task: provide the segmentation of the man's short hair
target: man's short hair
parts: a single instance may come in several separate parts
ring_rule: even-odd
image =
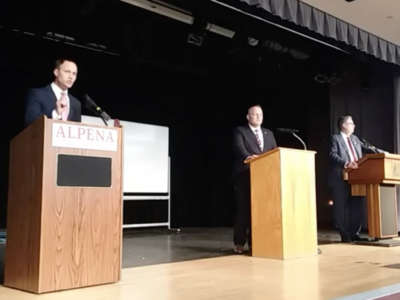
[[[342,129],[342,127],[345,122],[349,119],[353,117],[350,115],[342,115],[344,116],[340,116],[338,119],[337,125],[340,132]]]
[[[262,108],[260,104],[254,104],[248,107],[248,112],[249,112],[251,108],[255,107],[259,107],[262,111]]]
[[[76,62],[73,60],[69,58],[60,58],[56,60],[54,64],[54,69],[58,69],[65,61],[73,62],[76,66]]]

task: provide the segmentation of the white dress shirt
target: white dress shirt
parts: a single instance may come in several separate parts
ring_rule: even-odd
[[[264,142],[262,130],[260,126],[258,127],[254,127],[249,124],[248,124],[253,133],[257,136],[258,136],[258,137],[261,143],[260,148],[262,151],[264,147]],[[256,132],[257,129],[257,134]]]
[[[69,104],[70,100],[68,96],[68,90],[63,91],[62,89],[53,82],[52,81],[51,86],[52,90],[56,96],[57,102],[61,97],[61,93],[64,92],[66,97],[67,102],[67,106],[69,109],[70,105]],[[62,116],[58,114],[56,109],[55,108],[52,112],[52,118],[54,119],[61,120],[62,118]]]
[[[346,146],[350,156],[351,162],[356,161],[358,160],[353,156],[353,152],[352,152],[348,143],[348,137],[345,133],[341,132],[341,135],[344,140]],[[353,143],[352,142],[350,138],[350,142],[352,143],[353,149],[355,154],[357,155],[356,152],[356,150]]]

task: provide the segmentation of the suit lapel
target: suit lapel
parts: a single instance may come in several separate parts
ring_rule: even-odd
[[[349,154],[348,146],[346,144],[345,140],[344,140],[342,135],[340,133],[338,136],[339,143],[343,149],[344,149],[347,156],[347,160],[350,161],[351,159],[350,152]]]
[[[358,142],[356,138],[355,138],[352,134],[350,138],[356,152],[357,157],[359,160],[362,156],[362,151],[361,146]]]
[[[72,120],[73,118],[74,112],[74,108],[72,104],[73,102],[72,95],[68,94],[69,100],[69,109],[68,120]]]
[[[52,112],[56,107],[56,100],[57,102],[56,96],[51,87],[51,85],[47,85],[43,93],[45,97],[43,99],[43,104],[45,105],[46,109],[46,115],[51,118]]]
[[[257,139],[254,133],[250,128],[249,126],[246,126],[247,134],[249,137],[249,139],[251,142],[253,150],[256,153],[261,153],[260,148],[258,145],[257,140]]]
[[[51,85],[48,85],[47,87],[47,91],[49,99],[52,99],[54,103],[54,107],[55,105],[55,103],[57,100],[56,96],[51,87]]]
[[[269,147],[269,145],[267,143],[268,139],[269,139],[268,135],[268,131],[264,128],[261,128],[263,135],[263,152],[265,148],[266,150],[268,146]]]

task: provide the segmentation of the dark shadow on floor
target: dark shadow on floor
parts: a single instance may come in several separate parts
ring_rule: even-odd
[[[318,245],[341,243],[342,243],[340,235],[337,231],[331,230],[318,230]],[[367,239],[368,237],[368,232],[365,230],[364,230],[360,232],[359,236],[364,239]]]
[[[130,229],[124,231],[123,250],[123,268],[138,266],[174,262],[205,258],[215,257],[233,254],[232,248],[233,244],[232,239],[232,228],[183,228],[180,232],[172,231],[164,228],[162,229]]]

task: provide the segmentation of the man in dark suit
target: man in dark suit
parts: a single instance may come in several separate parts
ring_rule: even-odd
[[[331,189],[334,203],[333,206],[333,216],[334,224],[340,234],[342,242],[349,242],[360,239],[359,232],[363,223],[363,208],[365,197],[359,197],[351,196],[351,192],[350,185],[343,178],[343,171],[346,169],[353,169],[358,168],[357,161],[363,156],[363,152],[371,152],[360,140],[357,136],[353,134],[355,126],[351,115],[345,115],[338,118],[338,126],[340,133],[332,136],[329,155],[331,168],[329,176],[329,185]]]
[[[29,90],[26,99],[25,122],[25,126],[27,126],[41,116],[45,115],[49,118],[81,122],[81,104],[75,97],[68,93],[68,89],[72,87],[77,77],[77,66],[75,62],[65,59],[59,59],[55,62],[55,66],[53,71],[54,77],[54,81],[50,84],[44,87]]]
[[[244,247],[246,240],[251,248],[250,209],[250,176],[248,164],[244,163],[245,159],[253,158],[276,147],[276,142],[272,131],[265,128],[261,127],[263,120],[263,112],[261,106],[256,105],[249,108],[247,115],[248,125],[238,127],[234,129],[233,144],[234,157],[233,172],[233,185],[236,208],[234,223],[234,251],[240,254],[244,252]]]

